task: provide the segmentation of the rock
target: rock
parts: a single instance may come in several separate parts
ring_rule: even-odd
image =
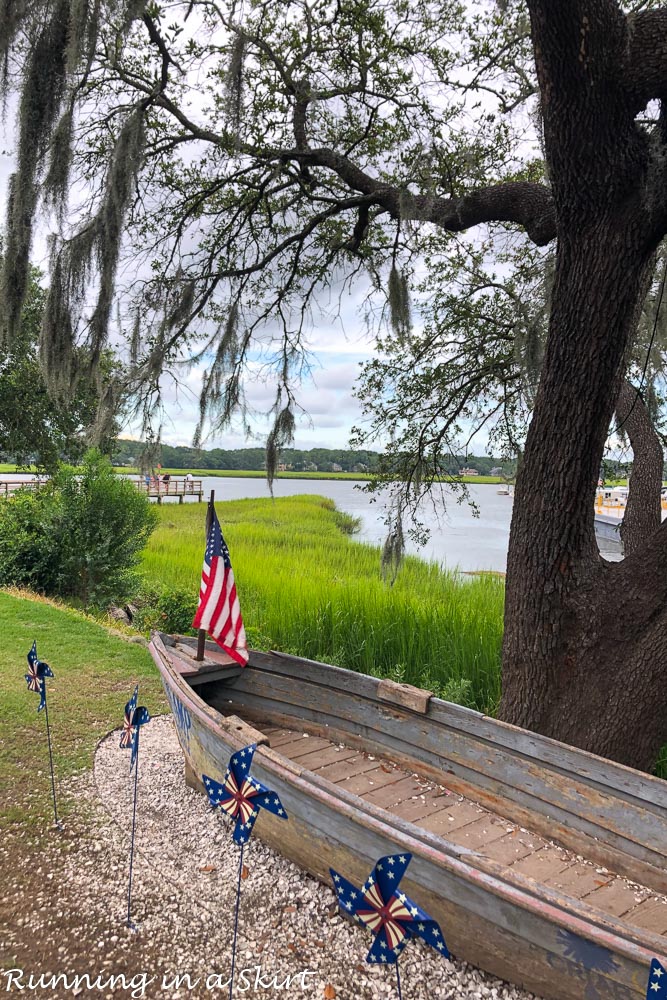
[[[131,620],[126,611],[122,608],[112,605],[108,610],[109,617],[116,621],[120,622],[127,625],[131,624]]]

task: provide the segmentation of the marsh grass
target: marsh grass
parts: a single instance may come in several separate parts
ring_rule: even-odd
[[[500,695],[500,647],[502,632],[503,581],[493,575],[462,577],[408,556],[392,586],[380,577],[380,549],[351,540],[354,520],[337,511],[332,501],[321,497],[302,495],[288,498],[233,501],[217,504],[217,511],[230,551],[249,641],[258,648],[275,648],[353,669],[416,684],[485,712],[494,712]],[[159,523],[143,555],[143,571],[147,586],[189,593],[195,610],[204,546],[204,506],[188,505],[161,509]]]

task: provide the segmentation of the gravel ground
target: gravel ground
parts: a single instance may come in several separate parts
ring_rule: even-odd
[[[50,858],[41,858],[3,886],[2,903],[16,918],[10,922],[4,954],[28,972],[89,972],[92,987],[39,989],[21,995],[63,1000],[67,997],[144,997],[148,998],[227,997],[239,853],[231,839],[227,820],[210,809],[204,796],[185,786],[182,755],[170,717],[161,717],[142,730],[132,911],[136,932],[126,928],[128,847],[132,818],[133,779],[129,775],[129,754],[118,749],[118,732],[111,733],[98,747],[94,771],[67,782],[66,795],[75,797],[81,830],[67,830]],[[372,935],[340,915],[332,889],[314,880],[254,837],[245,850],[238,938],[235,996],[291,997],[308,996],[330,1000],[371,1000],[397,997],[394,969],[366,965],[364,960]],[[412,941],[401,958],[402,1000],[444,1000],[450,998],[536,999],[461,962],[444,960],[420,941]],[[24,900],[27,871],[38,881],[32,913],[17,919],[16,905]],[[27,929],[32,939],[32,965],[21,947]],[[7,979],[0,974],[0,992],[7,991]],[[108,984],[110,975],[126,977]],[[174,976],[190,977],[177,985]],[[0,968],[10,968],[3,956]],[[45,937],[54,947],[44,949]]]

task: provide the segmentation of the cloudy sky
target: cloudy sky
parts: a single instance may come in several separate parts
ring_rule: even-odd
[[[358,298],[344,297],[340,303],[340,311],[334,320],[324,314],[317,318],[308,339],[313,361],[311,375],[305,379],[298,394],[298,403],[306,413],[297,417],[295,448],[344,447],[348,445],[351,427],[362,422],[360,404],[352,395],[353,384],[359,373],[360,365],[373,355],[373,342],[363,318],[362,300],[368,288],[358,287]],[[171,380],[165,381],[164,397],[167,404],[162,436],[165,442],[176,445],[191,445],[198,417],[198,398],[204,366],[192,370],[177,387]],[[13,107],[11,102],[4,122],[0,123],[0,225],[4,228],[8,182],[14,163]],[[255,418],[251,421],[256,438],[246,438],[241,419],[228,432],[210,432],[204,447],[240,448],[264,442],[271,424],[267,419]],[[260,413],[269,409],[274,402],[275,388],[272,383],[255,382],[247,385],[247,399],[250,410]],[[47,229],[37,232],[33,248],[33,261],[46,274],[48,270],[46,241]],[[125,436],[140,437],[140,425],[130,423],[123,432]]]

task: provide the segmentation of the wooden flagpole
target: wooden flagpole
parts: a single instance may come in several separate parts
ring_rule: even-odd
[[[198,629],[198,634],[197,651],[195,659],[198,661],[203,661],[205,654],[206,631],[203,629]],[[211,490],[207,511],[205,534],[207,541],[212,520],[215,496],[215,491]]]

